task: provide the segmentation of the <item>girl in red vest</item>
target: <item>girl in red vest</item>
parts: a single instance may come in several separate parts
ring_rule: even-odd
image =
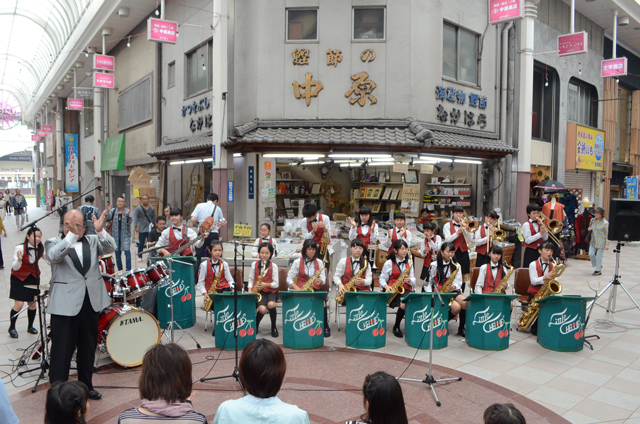
[[[9,333],[12,338],[18,338],[18,333],[15,327],[19,312],[22,310],[25,301],[30,303],[27,311],[28,319],[28,325],[27,332],[31,334],[39,334],[33,325],[36,314],[36,298],[38,290],[24,287],[27,285],[38,285],[40,281],[40,270],[37,262],[42,256],[44,252],[44,247],[41,241],[42,235],[41,230],[34,226],[29,228],[23,244],[16,246],[14,253],[14,259],[11,274],[11,278],[10,299],[14,299],[14,306],[10,313],[10,322]]]
[[[439,250],[442,243],[442,240],[440,236],[436,234],[437,227],[435,223],[429,221],[423,224],[423,231],[425,236],[425,240],[421,245],[421,254],[424,258],[423,267],[421,274],[420,279],[424,281],[422,292],[425,292],[430,280],[430,268],[434,255],[436,255]]]
[[[263,223],[260,227],[260,237],[255,240],[254,245],[255,247],[252,248],[252,255],[255,259],[259,256],[258,251],[258,247],[263,243],[268,243],[273,245],[274,249],[274,257],[277,257],[278,251],[276,239],[270,236],[271,227],[269,223]]]
[[[540,207],[536,204],[529,204],[526,209],[527,214],[529,218],[521,227],[521,233],[524,239],[525,253],[524,251],[523,263],[522,267],[527,268],[533,262],[537,260],[540,256],[538,249],[541,244],[548,239],[548,235],[544,227],[540,227],[539,223],[540,215]]]
[[[553,267],[554,268],[552,257],[554,253],[555,245],[552,241],[546,241],[538,246],[539,254],[539,258],[529,264],[529,269],[530,285],[528,289],[529,300],[531,301],[538,292],[543,284],[554,279]],[[531,325],[530,330],[531,334],[537,335],[537,320]]]
[[[217,293],[231,291],[234,289],[235,283],[228,264],[221,258],[223,250],[222,242],[218,240],[212,240],[209,250],[211,257],[207,260],[202,262],[199,267],[198,282],[197,287],[203,296],[205,302],[209,300],[209,291],[218,273],[222,272],[217,288]],[[212,334],[215,335],[215,326]],[[212,306],[211,311],[214,311]]]
[[[479,268],[488,263],[490,260],[488,252],[489,246],[489,241],[494,231],[495,231],[498,219],[498,215],[494,210],[485,212],[485,222],[474,234],[477,257],[475,266]]]
[[[481,266],[479,272],[474,291],[474,293],[480,294],[487,293],[493,293],[497,285],[499,285],[504,277],[508,272],[507,268],[503,265],[503,251],[501,247],[497,246],[492,246],[489,252],[490,262]],[[507,286],[500,292],[506,293]]]
[[[410,258],[408,245],[405,240],[399,239],[394,242],[393,253],[385,263],[381,272],[379,279],[381,290],[389,292],[393,290],[393,286],[409,264]],[[392,308],[399,307],[393,329],[393,334],[397,337],[403,337],[403,333],[399,328],[401,321],[405,314],[405,303],[401,303],[400,298],[406,296],[415,289],[416,281],[414,273],[414,267],[412,266],[407,277],[404,278],[403,285],[405,290],[404,294],[396,296],[389,306]]]
[[[471,242],[475,237],[473,233],[467,230],[467,225],[463,220],[465,209],[461,206],[455,205],[452,210],[452,216],[453,220],[445,224],[443,228],[444,241],[452,243],[454,246],[454,252],[455,262],[462,266],[460,271],[464,276],[470,273],[470,262],[468,242]],[[464,291],[464,282],[463,284],[462,291]]]
[[[340,260],[337,265],[333,280],[335,285],[338,286],[338,294],[341,295],[345,292],[345,286],[353,277],[360,270],[365,266],[365,259],[363,254],[364,250],[364,243],[359,238],[351,241],[351,256]],[[372,275],[371,267],[367,263],[367,268],[361,276],[362,277],[355,280],[357,291],[371,291]]]
[[[256,319],[256,332],[258,331],[259,325],[263,317],[268,311],[271,321],[271,332],[273,337],[278,337],[279,334],[276,325],[277,316],[276,303],[279,285],[278,268],[276,264],[271,262],[274,250],[273,246],[268,243],[262,243],[259,247],[259,256],[260,260],[253,263],[249,274],[248,287],[249,292],[251,292],[255,283],[261,275],[263,276],[261,285],[257,288],[262,297],[258,307]]]
[[[360,208],[358,215],[360,221],[356,223],[352,218],[348,218],[351,228],[349,232],[349,239],[351,240],[360,239],[363,243],[364,249],[363,256],[370,262],[372,262],[370,251],[372,247],[374,247],[378,238],[378,227],[374,220],[371,219],[371,208],[364,206]]]
[[[398,213],[394,215],[394,219],[395,227],[391,230],[388,231],[388,235],[387,240],[383,243],[381,243],[382,247],[388,249],[388,255],[391,255],[394,250],[395,242],[399,239],[405,241],[408,246],[411,244],[411,234],[405,226],[406,218],[404,213]]]
[[[313,239],[319,247],[321,244],[323,237],[330,237],[331,231],[330,218],[326,215],[320,214],[314,204],[308,203],[303,206],[302,212],[304,217],[299,223],[302,231],[302,235],[305,240],[309,239]],[[316,256],[322,260],[326,258],[320,253],[321,249],[318,249]],[[327,268],[329,268],[329,263],[330,255],[327,253],[326,257]]]

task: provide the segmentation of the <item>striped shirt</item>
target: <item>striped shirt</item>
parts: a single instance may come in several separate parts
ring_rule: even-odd
[[[118,419],[118,424],[150,424],[154,423],[189,424],[207,424],[207,420],[205,415],[192,411],[180,417],[169,417],[158,415],[151,415],[143,413],[137,408],[131,408],[121,413]]]
[[[609,222],[603,217],[601,220],[593,219],[590,222],[590,226],[592,230],[590,245],[597,249],[604,249],[608,240]]]

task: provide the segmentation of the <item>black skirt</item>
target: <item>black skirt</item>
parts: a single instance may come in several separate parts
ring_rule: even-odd
[[[38,294],[38,290],[24,287],[26,285],[36,285],[37,281],[35,277],[31,275],[28,276],[24,282],[19,279],[14,275],[12,273],[10,281],[11,282],[10,291],[10,299],[18,301],[33,301]]]
[[[467,252],[463,252],[459,249],[457,250],[456,250],[454,258],[455,258],[455,262],[459,264],[461,268],[460,271],[463,275],[469,273],[470,271],[470,260],[468,250]]]
[[[276,292],[269,292],[261,291],[258,293],[260,293],[262,297],[258,305],[265,306],[270,302],[276,302],[277,300],[278,293]]]
[[[401,302],[401,298],[408,296],[409,293],[413,292],[413,290],[409,290],[405,288],[405,292],[402,294],[398,294],[389,305],[390,308],[395,309],[395,308],[400,306]]]

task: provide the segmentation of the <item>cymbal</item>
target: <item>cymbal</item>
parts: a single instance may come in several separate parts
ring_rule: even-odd
[[[50,290],[50,285],[48,284],[42,284],[40,285],[24,285],[25,288],[33,289],[37,290],[46,291]]]

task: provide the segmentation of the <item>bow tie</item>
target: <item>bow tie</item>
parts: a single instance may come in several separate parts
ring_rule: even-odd
[[[183,231],[183,227],[175,227],[174,225],[173,229],[174,231],[178,231],[182,232]]]
[[[458,224],[454,222],[453,225],[456,227],[460,227],[460,224]]]
[[[33,247],[28,247],[28,250],[35,250],[33,251],[37,250]]]
[[[493,266],[492,264],[491,269],[497,269],[501,266],[499,265],[497,265]]]
[[[408,259],[406,257],[405,259],[401,261],[397,261],[398,264],[406,264],[408,263]]]
[[[367,223],[363,223],[362,222],[361,227],[367,227],[370,225]]]
[[[310,260],[306,260],[305,258],[305,265],[307,265],[312,264],[315,260],[315,258],[314,258]]]
[[[309,222],[312,224],[318,222],[318,219],[317,218],[311,221]]]

